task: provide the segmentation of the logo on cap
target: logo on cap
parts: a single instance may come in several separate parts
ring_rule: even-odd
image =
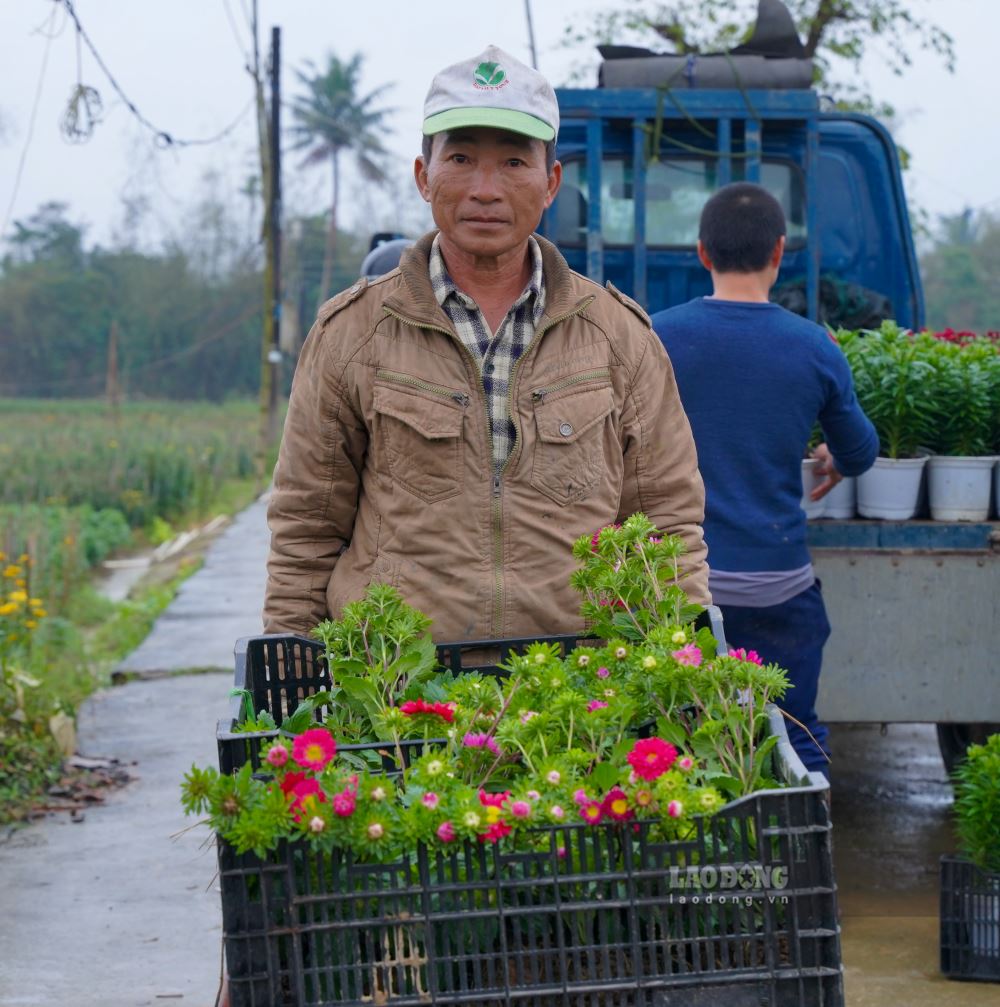
[[[484,62],[479,64],[474,72],[473,83],[476,88],[483,89],[500,89],[508,84],[506,72],[498,62]]]

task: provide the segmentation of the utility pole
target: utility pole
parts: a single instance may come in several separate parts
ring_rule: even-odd
[[[267,358],[270,365],[270,381],[267,426],[269,444],[273,444],[279,439],[278,417],[282,380],[281,366],[280,327],[282,303],[281,288],[281,236],[282,208],[280,126],[280,51],[281,29],[273,26],[270,64],[271,80],[270,155],[269,230],[268,239],[269,251],[272,267],[271,310],[271,343]]]
[[[538,70],[538,62],[533,23],[531,5],[531,0],[525,0],[525,7],[530,48],[533,68]]]
[[[273,28],[270,74],[271,106],[269,118],[258,45],[258,0],[252,0],[252,21],[253,65],[249,69],[254,80],[262,190],[264,201],[262,235],[265,245],[265,258],[263,284],[263,322],[257,463],[258,478],[263,482],[269,475],[266,471],[272,449],[278,439],[278,405],[279,401],[281,352],[278,346],[278,326],[280,315],[280,251],[280,104],[278,86],[280,70],[280,29]]]

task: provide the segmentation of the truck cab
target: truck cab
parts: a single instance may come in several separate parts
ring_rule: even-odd
[[[539,231],[557,245],[573,268],[600,283],[611,282],[652,313],[710,292],[710,278],[695,254],[701,208],[715,189],[731,181],[754,181],[768,188],[781,202],[788,222],[787,249],[776,289],[777,300],[814,320],[836,325],[847,319],[845,300],[866,299],[875,321],[891,317],[907,328],[924,326],[923,298],[896,146],[878,121],[860,114],[824,110],[814,90],[712,89],[661,86],[657,88],[557,89],[562,119],[557,154],[563,166],[563,183],[556,200],[544,217]]]

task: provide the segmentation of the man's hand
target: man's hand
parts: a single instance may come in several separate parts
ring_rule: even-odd
[[[819,461],[814,471],[817,478],[826,476],[825,480],[817,485],[810,493],[810,500],[818,501],[831,491],[843,478],[842,474],[836,469],[833,458],[827,445],[824,443],[817,446],[811,453],[811,457]]]

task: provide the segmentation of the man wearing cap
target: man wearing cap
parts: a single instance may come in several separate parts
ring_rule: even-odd
[[[431,207],[437,228],[403,253],[399,268],[370,282],[363,280],[323,305],[298,361],[268,515],[272,535],[264,616],[266,632],[307,632],[377,582],[396,585],[408,602],[431,616],[436,641],[543,636],[580,630],[579,598],[569,587],[574,539],[642,510],[663,531],[685,539],[684,585],[693,602],[709,603],[703,534],[703,490],[689,425],[680,403],[668,358],[641,308],[609,285],[607,290],[572,272],[554,246],[532,233],[560,187],[561,167],[553,155],[560,116],[554,92],[542,75],[493,46],[437,74],[425,102],[423,153],[415,162],[416,185]]]

